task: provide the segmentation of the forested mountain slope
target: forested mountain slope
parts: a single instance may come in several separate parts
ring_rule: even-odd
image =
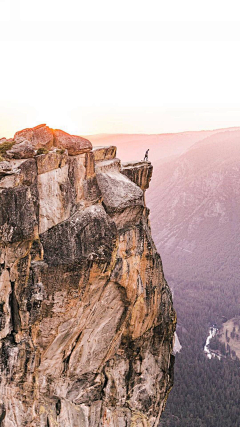
[[[158,248],[161,252],[166,276],[174,292],[174,301],[178,316],[178,331],[183,348],[176,361],[175,368],[175,385],[168,402],[161,426],[182,427],[238,427],[240,423],[240,384],[239,379],[240,367],[239,362],[224,358],[220,361],[215,359],[208,360],[203,353],[203,348],[210,326],[215,322],[219,328],[224,320],[240,314],[240,270],[239,266],[240,248],[240,130],[228,131],[215,134],[195,144],[184,154],[156,168],[148,200],[152,214],[151,221],[153,234]]]
[[[215,134],[195,144],[185,153],[175,159],[156,168],[148,197],[148,202],[152,213],[151,222],[156,244],[163,254],[163,261],[168,274],[186,277],[186,271],[190,279],[198,278],[200,273],[205,279],[212,279],[213,272],[219,279],[229,279],[237,270],[239,265],[240,247],[239,237],[240,233],[240,130],[232,132],[228,131]]]
[[[224,319],[230,319],[240,314],[240,270],[239,266],[240,254],[240,169],[240,128],[233,128],[203,132],[189,132],[173,135],[144,136],[110,135],[99,138],[97,144],[101,145],[107,137],[107,143],[115,143],[122,158],[142,158],[146,149],[150,148],[149,156],[154,166],[153,178],[147,196],[147,203],[151,210],[151,222],[153,237],[162,256],[165,274],[174,293],[174,303],[178,317],[178,333],[182,346],[181,353],[177,355],[175,366],[175,380],[160,427],[240,427],[240,362],[227,359],[218,360],[214,359],[208,360],[203,352],[203,347],[210,327],[214,322],[220,327]]]

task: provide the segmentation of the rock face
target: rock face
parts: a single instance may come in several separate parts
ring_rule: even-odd
[[[139,161],[141,162],[134,161],[136,162],[123,162],[121,172],[136,184],[143,190],[146,190],[149,186],[149,185],[152,175],[153,168],[150,162],[144,161]]]
[[[0,367],[0,426],[5,427],[156,427],[173,382],[173,338],[176,320],[170,291],[164,278],[161,261],[152,239],[147,210],[144,201],[144,191],[149,185],[152,168],[150,163],[145,163],[121,168],[121,162],[115,158],[116,150],[112,146],[91,151],[91,143],[83,143],[79,137],[69,138],[60,153],[54,148],[55,134],[46,127],[42,126],[16,133],[18,145],[27,140],[33,148],[47,146],[50,152],[27,159],[10,159],[0,162]]]

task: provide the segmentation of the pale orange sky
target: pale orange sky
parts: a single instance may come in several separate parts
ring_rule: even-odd
[[[110,0],[82,2],[74,1],[50,1],[34,2],[27,0],[0,0],[0,137],[13,135],[15,131],[42,123],[77,134],[114,133],[161,133],[240,126],[240,87],[239,83],[240,67],[239,55],[240,37],[238,2],[230,1],[227,8],[223,2],[200,1],[198,6],[190,0],[167,2],[150,1],[147,8],[145,2],[115,2]]]

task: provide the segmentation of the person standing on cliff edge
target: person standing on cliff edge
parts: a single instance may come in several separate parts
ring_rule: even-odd
[[[148,155],[149,149],[147,149],[147,150],[144,157],[144,161],[148,161]]]

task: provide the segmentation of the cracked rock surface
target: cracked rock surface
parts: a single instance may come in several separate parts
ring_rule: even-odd
[[[91,141],[40,125],[35,128],[17,132],[11,142],[11,153],[6,152],[0,164],[0,417],[0,427],[156,427],[173,382],[173,357],[172,352],[176,318],[172,303],[171,293],[164,277],[161,260],[152,240],[147,208],[144,201],[144,193],[151,179],[152,167],[149,162],[139,162],[122,165],[116,157],[116,147],[92,147]],[[22,147],[26,146],[31,154],[29,159]]]

